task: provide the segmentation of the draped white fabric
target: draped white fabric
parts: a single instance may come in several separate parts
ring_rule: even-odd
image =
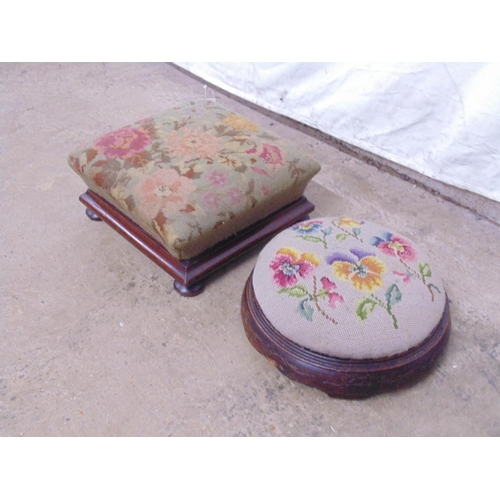
[[[444,182],[482,195],[500,202],[500,63],[212,63],[176,63],[181,67],[230,92],[256,104],[311,126],[332,136]]]

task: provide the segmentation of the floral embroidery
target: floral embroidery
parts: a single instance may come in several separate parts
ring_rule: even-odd
[[[245,196],[244,194],[239,187],[232,187],[232,188],[228,190],[227,195],[229,198],[231,203],[237,205],[241,203],[245,200]]]
[[[226,172],[225,171],[215,170],[211,170],[206,177],[209,182],[214,186],[223,186],[228,184],[229,182],[228,176]]]
[[[369,314],[374,310],[377,305],[385,309],[392,319],[394,328],[398,330],[398,324],[397,319],[392,310],[392,306],[402,301],[402,295],[400,290],[395,283],[387,289],[385,296],[386,302],[384,302],[373,294],[369,297],[365,298],[358,302],[356,310],[356,314],[362,321],[366,320]]]
[[[418,266],[420,275],[418,277],[422,282],[426,286],[430,293],[433,301],[434,301],[434,297],[433,288],[439,293],[441,293],[440,289],[432,283],[427,283],[426,278],[432,277],[432,272],[428,263],[421,264],[421,262]]]
[[[168,213],[175,213],[185,208],[188,203],[188,197],[197,188],[192,180],[179,175],[175,170],[169,169],[160,169],[149,176],[141,179],[137,187],[137,197],[142,212],[154,218],[161,209]]]
[[[260,168],[255,166],[251,166],[251,169],[255,172],[261,175],[264,175],[269,176],[268,172]]]
[[[407,284],[410,283],[411,279],[411,274],[407,272],[403,273],[402,273],[398,271],[393,271],[393,273],[394,275],[399,277],[402,278],[403,283]]]
[[[253,122],[248,119],[244,118],[243,116],[232,113],[231,112],[228,116],[223,119],[223,122],[227,123],[232,126],[236,130],[241,130],[258,131],[258,126]]]
[[[333,291],[337,289],[337,285],[326,277],[322,277],[321,280],[322,288],[322,292],[326,292],[328,297],[329,305],[333,310],[335,308],[337,303],[343,303],[344,299],[341,295]]]
[[[330,235],[333,231],[331,227],[325,228],[327,229],[322,229],[323,225],[323,221],[316,221],[306,221],[292,227],[292,231],[293,230],[300,234],[296,235],[300,237],[306,241],[317,243],[322,243],[325,249],[327,249],[326,237]],[[314,234],[322,234],[322,237],[314,236]]]
[[[319,300],[328,300],[328,304],[330,308],[335,309],[338,303],[343,303],[344,299],[340,294],[334,291],[338,287],[326,277],[321,278],[321,288],[318,288],[317,278],[313,275],[313,290],[312,294],[304,284],[297,284],[293,286],[281,288],[278,293],[282,294],[284,293],[291,297],[301,299],[296,310],[299,314],[307,320],[312,321],[315,307],[323,317],[337,325],[337,322],[334,318],[324,311]]]
[[[306,221],[292,227],[292,229],[296,231],[300,234],[303,235],[307,235],[317,233],[318,229],[322,227],[323,223],[322,221]]]
[[[83,144],[70,154],[68,161],[71,168],[81,176],[92,190],[117,206],[133,219],[140,222],[144,230],[161,241],[177,259],[190,259],[210,246],[228,237],[234,232],[235,224],[225,224],[227,220],[244,215],[245,225],[255,222],[268,215],[269,197],[273,207],[279,201],[283,206],[294,201],[300,191],[320,168],[314,160],[290,144],[272,135],[254,123],[211,102],[190,102],[105,135],[88,144]],[[293,157],[293,161],[287,161],[288,156]]]
[[[200,126],[194,129],[184,127],[181,129],[172,131],[165,137],[164,141],[170,150],[173,152],[174,156],[181,157],[188,159],[201,158],[208,158],[217,154],[221,147],[219,139],[213,135],[213,130],[204,131]]]
[[[353,237],[362,243],[364,242],[360,237],[361,231],[361,227],[364,223],[364,221],[359,221],[349,218],[345,217],[341,217],[338,222],[332,221],[332,224],[336,227],[342,231],[336,235],[336,240],[340,242],[345,241],[349,236]],[[352,229],[349,231],[345,228]]]
[[[319,265],[319,260],[314,254],[308,253],[302,253],[294,249],[285,247],[280,249],[276,253],[277,255],[271,263],[270,268],[274,271],[273,278],[276,284],[282,287],[287,287],[295,285],[300,278],[305,278],[313,272],[313,269]]]
[[[246,167],[240,159],[235,156],[229,156],[221,155],[220,158],[220,163],[223,165],[235,170],[241,169],[246,170]]]
[[[346,217],[341,217],[338,222],[338,225],[342,227],[357,228],[361,227],[364,223],[363,221],[359,221]]]
[[[409,242],[405,239],[399,236],[395,236],[391,233],[387,232],[381,232],[380,237],[376,236],[371,239],[371,244],[379,249],[384,253],[391,256],[398,257],[400,261],[406,269],[406,277],[402,281],[407,284],[412,276],[421,281],[427,288],[431,296],[432,301],[434,301],[434,289],[439,293],[441,293],[438,287],[431,283],[427,283],[426,278],[431,277],[432,272],[428,263],[418,264],[419,273],[408,266],[407,262],[414,262],[417,258],[417,253]]]
[[[82,175],[87,164],[87,158],[85,157],[86,158],[82,161],[81,159],[73,158],[70,160],[71,164],[71,166],[75,171],[81,175],[81,173]]]
[[[309,243],[300,250],[286,247],[277,251],[269,266],[272,271],[272,280],[279,288],[276,292],[298,302],[295,312],[311,323],[316,313],[334,324],[342,324],[341,318],[353,313],[361,322],[368,322],[376,309],[386,311],[376,315],[378,321],[386,313],[395,330],[402,328],[399,323],[403,320],[400,313],[405,293],[421,295],[415,287],[424,285],[429,291],[434,302],[435,292],[441,293],[438,287],[429,282],[432,275],[431,266],[426,262],[419,262],[413,270],[408,264],[417,259],[417,252],[410,241],[385,231],[372,231],[370,224],[345,217],[331,221],[318,219],[304,221],[291,226],[288,231],[288,237],[299,238]],[[327,250],[316,255],[303,251],[317,244]],[[361,245],[351,247],[346,241],[350,237],[355,238]],[[325,264],[330,266],[331,276],[324,276]],[[406,307],[412,306],[413,298],[408,297]],[[362,233],[367,241],[363,242]],[[335,318],[332,311],[336,312]]]
[[[247,154],[255,154],[260,157],[263,158],[266,164],[272,166],[275,171],[278,165],[284,165],[283,154],[282,150],[277,146],[273,144],[267,143],[263,143],[257,147],[252,148],[246,151]]]
[[[332,265],[333,274],[340,279],[348,282],[355,288],[360,291],[372,291],[383,286],[383,280],[382,276],[387,270],[386,265],[378,258],[373,254],[361,249],[354,248],[350,250],[351,255],[340,253],[335,253],[327,258],[327,263]]]
[[[213,192],[209,192],[204,195],[203,196],[203,200],[206,206],[211,208],[218,209],[220,205],[221,197],[217,194]]]
[[[395,236],[391,233],[387,232],[383,232],[380,237],[373,237],[371,240],[371,244],[379,249],[385,254],[398,257],[404,261],[413,261],[417,258],[415,250],[407,240],[399,236]]]
[[[275,166],[278,164],[283,165],[283,160],[282,153],[279,147],[275,145],[267,143],[263,143],[261,151],[259,156],[264,159],[267,164]]]
[[[95,141],[94,146],[108,158],[126,158],[143,151],[146,147],[152,143],[151,139],[145,131],[140,128],[126,127],[107,134]]]

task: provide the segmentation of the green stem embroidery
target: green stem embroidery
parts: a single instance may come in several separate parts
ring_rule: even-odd
[[[417,279],[419,279],[429,291],[431,295],[431,301],[433,302],[435,298],[432,288],[434,288],[440,293],[441,293],[438,287],[431,283],[427,283],[426,278],[432,276],[432,273],[428,264],[427,263],[423,265],[419,263],[419,274],[411,268],[400,258],[399,259],[400,261],[410,274]]]
[[[393,320],[393,324],[395,329],[398,329],[398,326],[397,319],[393,313],[392,314],[392,309],[390,305],[386,304],[373,294],[371,294],[371,296],[375,301],[376,303],[386,310]]]
[[[346,239],[347,236],[351,236],[353,237],[362,243],[363,243],[363,239],[359,237],[359,233],[357,234],[354,232],[350,232],[345,229],[337,224],[333,221],[331,221],[332,224],[344,233],[344,235],[336,235],[338,236],[336,238],[340,241]]]
[[[298,235],[295,237],[299,237],[306,241],[317,243],[322,243],[325,249],[329,249],[326,241],[326,237],[331,234],[331,227],[330,230],[321,230],[323,237],[321,238],[317,236],[307,235]]]
[[[289,297],[294,297],[300,300],[297,310],[299,314],[309,321],[312,321],[314,309],[308,302],[313,302],[319,313],[328,320],[335,324],[339,324],[336,320],[327,314],[321,307],[319,303],[319,299],[325,299],[328,295],[328,293],[324,294],[321,292],[318,293],[317,280],[315,276],[313,278],[313,291],[312,295],[304,284],[297,284],[288,288],[283,288],[278,291],[279,294],[286,293]]]

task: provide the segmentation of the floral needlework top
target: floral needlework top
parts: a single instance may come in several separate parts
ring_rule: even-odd
[[[148,118],[108,133],[71,153],[67,161],[92,190],[110,202],[163,244],[177,258],[188,259],[272,212],[301,197],[308,182],[321,168],[316,161],[293,146],[248,119],[211,102],[199,101],[179,106],[155,117]]]
[[[271,240],[261,253],[254,270],[253,281],[256,297],[265,315],[279,332],[303,346],[318,352],[341,357],[364,358],[387,356],[406,351],[422,342],[438,324],[444,311],[445,293],[442,282],[424,251],[405,237],[388,231],[375,224],[346,217],[309,220],[295,225]]]

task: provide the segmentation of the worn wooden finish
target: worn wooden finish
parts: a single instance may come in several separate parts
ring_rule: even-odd
[[[80,196],[80,200],[87,208],[87,214],[92,220],[103,220],[175,279],[175,288],[181,295],[193,296],[203,292],[205,278],[218,269],[259,243],[283,230],[296,222],[305,218],[307,214],[314,210],[314,205],[304,197],[301,198],[207,250],[198,256],[188,260],[179,260],[172,256],[165,247],[152,237],[115,207],[89,189],[88,191]],[[89,210],[95,216],[90,217]]]
[[[365,398],[379,393],[410,386],[430,372],[436,364],[448,341],[451,325],[448,300],[441,320],[436,328],[423,343],[402,354],[380,359],[360,360],[336,358],[311,351],[287,339],[272,326],[264,315],[255,297],[251,274],[247,282],[243,293],[241,310],[243,323],[248,339],[254,348],[263,355],[286,376],[301,383],[320,389],[332,397],[347,398]]]

